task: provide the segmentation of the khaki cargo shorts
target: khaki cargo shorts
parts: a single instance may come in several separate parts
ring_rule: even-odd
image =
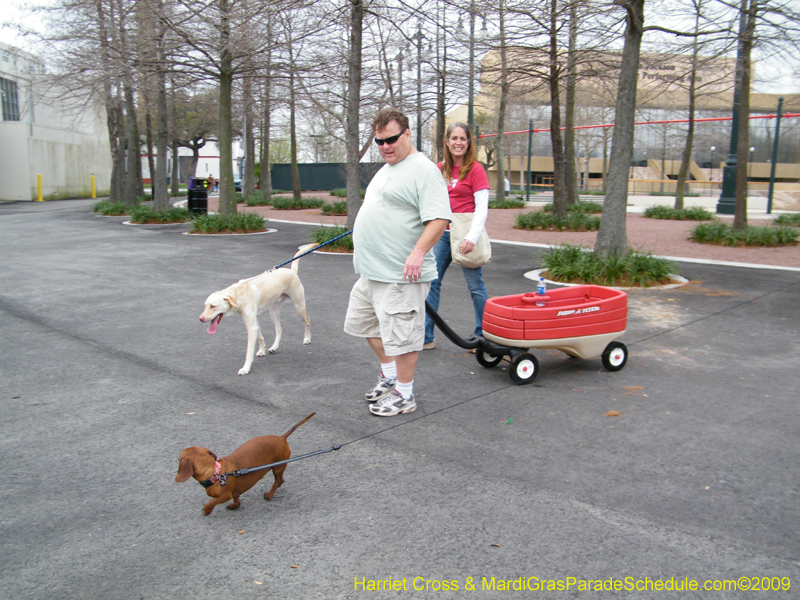
[[[425,303],[431,283],[427,282],[409,284],[387,283],[372,281],[361,277],[356,283],[351,291],[344,327],[346,333],[357,337],[381,338],[386,356],[395,356],[422,350],[424,338]]]

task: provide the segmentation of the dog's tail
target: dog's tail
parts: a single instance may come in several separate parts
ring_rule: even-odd
[[[312,243],[299,247],[298,251],[295,255],[295,258],[315,248],[320,245],[317,243]],[[291,268],[295,274],[297,274],[298,268],[299,260],[293,260]]]
[[[290,429],[284,434],[281,437],[285,439],[298,428],[306,422],[317,413],[313,412],[297,424]]]

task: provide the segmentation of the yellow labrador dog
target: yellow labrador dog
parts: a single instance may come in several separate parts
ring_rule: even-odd
[[[280,321],[280,307],[287,298],[291,300],[298,315],[303,319],[305,326],[304,344],[309,344],[311,340],[310,321],[306,311],[304,288],[297,274],[299,260],[295,260],[290,269],[275,269],[241,281],[222,290],[213,293],[205,300],[205,309],[198,319],[204,323],[209,322],[208,333],[214,335],[223,316],[233,313],[241,315],[246,327],[248,335],[245,364],[237,373],[244,376],[249,373],[255,356],[266,356],[266,345],[258,321],[258,313],[267,307],[275,328],[275,341],[267,352],[274,353],[279,349],[282,332]],[[299,248],[296,257],[316,247],[319,244],[309,244]],[[255,353],[256,339],[259,344],[259,351]]]

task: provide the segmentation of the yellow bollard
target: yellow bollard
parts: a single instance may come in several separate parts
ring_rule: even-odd
[[[37,174],[37,180],[38,196],[37,201],[40,201],[39,202],[43,201],[42,188],[42,176],[41,174]]]
[[[94,199],[96,198],[95,175],[91,175],[91,198]]]

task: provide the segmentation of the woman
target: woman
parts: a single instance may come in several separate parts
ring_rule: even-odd
[[[444,161],[438,165],[448,186],[451,209],[454,213],[474,213],[470,230],[460,246],[459,251],[464,254],[471,252],[482,234],[488,213],[489,185],[486,173],[481,164],[476,161],[476,150],[469,127],[461,123],[455,122],[448,127],[445,139]],[[426,300],[434,310],[438,310],[442,278],[452,261],[450,241],[450,232],[448,228],[434,247],[438,273],[438,278],[433,282]],[[487,294],[480,268],[462,268],[471,295],[475,314],[475,335],[482,335],[482,320]],[[433,320],[426,316],[424,349],[433,349],[435,345]]]

